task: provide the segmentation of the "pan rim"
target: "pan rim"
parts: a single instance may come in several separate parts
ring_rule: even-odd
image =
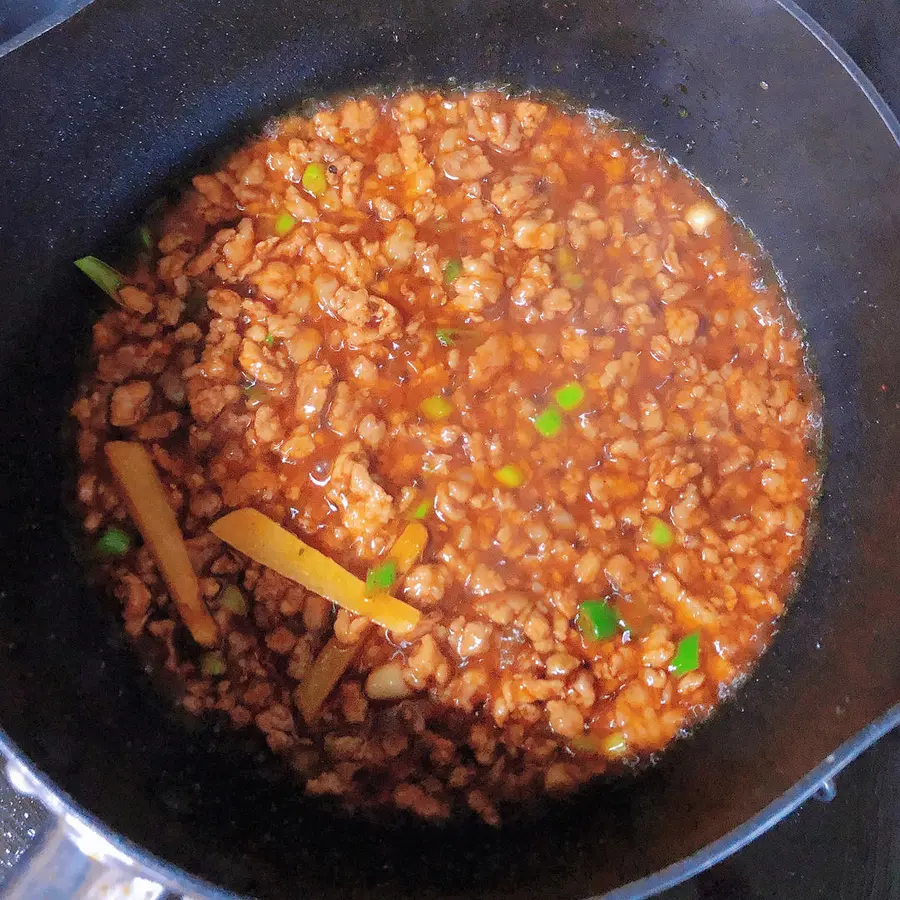
[[[790,815],[822,787],[881,738],[900,724],[900,702],[847,740],[779,797],[743,823],[689,856],[656,872],[589,900],[643,900],[675,886],[710,868],[739,851]]]
[[[595,895],[584,900],[644,900],[672,887],[708,869],[732,855],[783,820],[877,741],[900,724],[900,702],[847,740],[778,798],[739,826],[685,858],[643,878],[630,882],[601,895]],[[166,888],[188,894],[195,900],[238,900],[244,896],[219,887],[170,863],[111,828],[60,788],[22,753],[4,729],[0,728],[0,753],[26,773],[36,799],[49,808],[55,807],[57,820],[64,815],[102,836],[112,848],[133,861],[142,875],[151,877]],[[27,851],[22,863],[27,863]]]
[[[36,22],[18,34],[0,44],[0,59],[71,18],[94,1],[92,0],[70,0],[60,8]]]
[[[762,834],[774,827],[812,796],[824,783],[839,773],[879,739],[900,725],[900,702],[852,736],[778,798],[736,828],[687,857],[643,878],[630,882],[603,895],[603,900],[641,900],[673,887],[710,868],[742,849]],[[774,0],[778,5],[810,33],[844,69],[878,114],[896,144],[900,147],[900,120],[865,73],[828,31],[793,0]]]
[[[780,796],[740,825],[686,857],[654,873],[616,888],[590,900],[641,900],[675,886],[724,860],[779,823],[813,795],[825,781],[833,777],[882,737],[900,724],[900,702],[849,738]],[[164,860],[108,826],[40,771],[0,726],[0,753],[27,774],[35,789],[35,798],[101,835],[115,849],[133,860],[143,874],[174,890],[207,900],[233,900],[241,896],[219,887]],[[900,148],[900,120],[868,77],[828,31],[793,0],[774,0],[774,5],[781,8],[811,34],[845,71],[875,110],[896,144]],[[0,59],[71,18],[89,6],[94,0],[70,0],[60,10],[42,19],[20,34],[0,45]]]
[[[847,73],[879,115],[897,145],[900,146],[900,121],[895,113],[866,74],[830,33],[815,19],[799,6],[795,0],[775,0],[773,1],[806,29],[828,51]]]

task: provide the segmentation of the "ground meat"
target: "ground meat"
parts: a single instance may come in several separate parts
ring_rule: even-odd
[[[152,385],[146,381],[133,381],[115,388],[110,403],[110,424],[119,427],[130,427],[136,425],[145,418],[149,409],[152,395]]]
[[[383,546],[383,541],[376,540],[379,533],[391,520],[393,515],[393,504],[391,496],[373,479],[363,458],[351,452],[339,456],[333,467],[328,495],[334,504],[341,510],[344,524],[352,535],[367,538]]]
[[[470,359],[468,372],[470,383],[476,388],[484,388],[490,384],[508,364],[511,358],[509,339],[504,335],[497,334],[490,337],[475,350]]]
[[[485,308],[499,302],[502,286],[502,277],[489,259],[466,257],[462,261],[462,275],[455,280],[452,287],[455,292],[453,303],[454,308],[474,321],[480,321]]]
[[[190,186],[154,226],[154,251],[144,255],[93,332],[95,363],[76,399],[79,507],[88,539],[105,541],[97,572],[121,605],[125,631],[167,669],[188,711],[228,716],[234,727],[255,729],[299,770],[311,795],[331,795],[350,808],[387,804],[430,819],[467,809],[496,825],[506,804],[541,791],[561,792],[650,757],[705,716],[766,647],[801,564],[816,478],[817,388],[806,372],[799,329],[760,251],[701,186],[632,134],[597,118],[566,115],[542,103],[483,92],[357,98],[312,116],[284,118]],[[247,504],[257,508],[358,576],[391,559],[391,545],[411,521],[427,529],[425,552],[396,575],[391,592],[422,613],[414,632],[393,635],[227,548],[208,529],[217,516]],[[149,546],[120,547],[134,526],[103,458],[109,440],[143,441],[156,465],[222,642],[209,653],[191,645]],[[344,673],[311,723],[304,720],[301,686],[325,647],[344,661]]]

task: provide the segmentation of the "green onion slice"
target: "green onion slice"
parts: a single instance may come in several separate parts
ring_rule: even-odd
[[[436,336],[441,346],[448,348],[453,346],[457,335],[456,329],[448,328],[442,328],[436,330]]]
[[[544,437],[550,438],[558,435],[562,428],[562,417],[558,409],[554,407],[548,407],[537,415],[533,421],[534,426],[539,433]]]
[[[577,620],[577,627],[587,641],[599,641],[608,640],[616,635],[618,626],[618,615],[616,611],[607,600],[587,600],[580,604]]]
[[[374,594],[389,591],[395,582],[396,576],[396,564],[394,560],[388,559],[387,561],[369,570],[366,579],[366,594],[370,596]]]
[[[114,300],[118,300],[118,292],[125,282],[123,275],[94,256],[86,256],[75,261],[75,265],[109,296]]]
[[[652,518],[649,536],[650,541],[654,546],[665,549],[671,546],[674,542],[674,533],[671,527],[658,518]]]
[[[475,346],[480,342],[482,336],[480,332],[474,329],[469,329],[449,327],[436,328],[435,334],[439,343],[446,348],[450,348],[462,344]]]
[[[623,733],[616,731],[609,734],[602,740],[601,745],[605,754],[615,757],[621,756],[628,751],[628,743]]]
[[[578,735],[570,739],[569,745],[575,752],[584,754],[595,755],[601,753],[601,744],[598,738],[592,734],[586,734],[584,735]]]
[[[517,488],[524,484],[526,480],[525,472],[518,466],[514,464],[508,464],[497,470],[493,474],[495,479],[501,484],[510,488]]]
[[[443,268],[443,277],[445,285],[450,285],[462,274],[463,268],[461,260],[455,258],[447,261]]]
[[[323,196],[328,187],[324,165],[317,163],[311,163],[306,166],[301,179],[302,186],[305,190],[317,197]]]
[[[452,404],[445,398],[439,395],[435,395],[427,398],[422,401],[420,405],[420,410],[427,419],[434,421],[439,421],[445,419],[450,416],[454,408]]]
[[[295,218],[287,212],[282,212],[276,219],[274,228],[277,235],[279,236],[283,236],[287,234],[293,229],[296,224]]]
[[[130,535],[123,530],[117,527],[108,527],[98,540],[96,544],[96,548],[99,553],[105,556],[114,557],[119,557],[125,554],[130,550],[132,543]]]
[[[680,640],[677,646],[675,655],[669,665],[669,671],[679,677],[699,668],[699,632],[693,632]]]
[[[221,606],[238,615],[245,616],[248,612],[248,608],[246,600],[240,589],[234,585],[229,585],[223,589],[219,602]]]
[[[554,397],[560,408],[566,411],[572,411],[579,407],[583,402],[585,398],[585,392],[581,385],[574,381],[566,384],[556,390]]]
[[[575,266],[577,261],[574,251],[568,246],[564,244],[557,249],[557,262],[560,270],[564,272],[571,271]]]
[[[259,384],[246,386],[243,390],[248,405],[254,407],[266,401],[269,397],[269,392]]]
[[[226,673],[226,664],[222,653],[218,651],[215,651],[204,654],[201,658],[201,670],[204,675],[213,676],[220,676]]]

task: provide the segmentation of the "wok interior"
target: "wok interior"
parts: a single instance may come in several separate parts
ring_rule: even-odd
[[[900,198],[892,191],[900,150],[849,76],[794,19],[776,4],[574,4],[338,4],[314,11],[275,1],[263,16],[242,4],[154,6],[119,0],[91,8],[45,38],[0,61],[6,201],[0,214],[5,278],[0,344],[4,573],[0,611],[0,722],[20,749],[80,803],[121,833],[175,864],[236,891],[265,896],[457,896],[586,896],[649,874],[718,838],[770,803],[857,729],[900,699],[900,625],[893,611],[900,576],[893,521],[900,481],[893,460],[900,417],[891,392],[900,342],[894,322],[899,265],[891,244],[900,223]],[[445,82],[505,81],[560,92],[618,115],[677,156],[742,217],[773,256],[807,329],[824,391],[829,458],[817,537],[806,577],[778,638],[738,698],[637,781],[592,790],[499,831],[476,827],[379,827],[334,817],[285,790],[277,769],[257,766],[243,748],[178,718],[148,685],[108,609],[84,583],[66,533],[64,445],[59,433],[91,322],[93,294],[76,280],[71,260],[93,250],[113,252],[147,203],[224,144],[301,99],[371,85]]]

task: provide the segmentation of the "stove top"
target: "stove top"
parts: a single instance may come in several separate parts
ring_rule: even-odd
[[[900,730],[895,730],[864,754],[837,777],[837,795],[829,802],[810,801],[756,841],[708,871],[659,896],[665,900],[900,900]],[[900,109],[900,0],[800,0],[800,5],[827,29],[858,63],[895,111]],[[5,874],[17,863],[48,818],[36,801],[16,795],[0,775],[0,895]],[[0,0],[0,43],[11,38],[37,20],[69,4],[72,0]]]

